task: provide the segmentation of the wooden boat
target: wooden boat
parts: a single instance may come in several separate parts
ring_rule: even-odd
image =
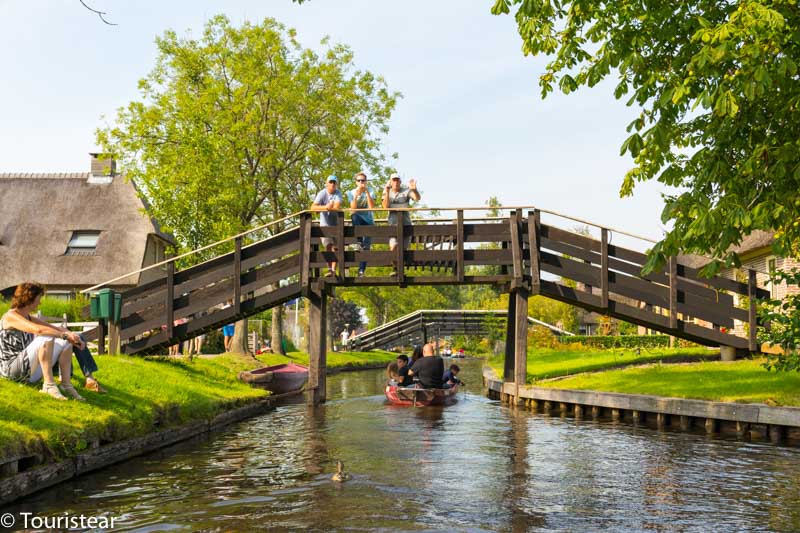
[[[276,394],[282,394],[299,390],[303,387],[308,378],[308,367],[291,362],[283,364],[259,368],[251,371],[244,371],[239,373],[239,379],[247,383],[257,386],[265,388]]]
[[[422,407],[432,405],[448,405],[457,401],[458,384],[448,389],[429,389],[406,387],[401,387],[387,384],[385,387],[385,393],[386,397],[391,404],[401,406],[415,406]]]

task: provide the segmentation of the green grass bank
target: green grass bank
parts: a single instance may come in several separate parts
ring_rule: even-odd
[[[634,349],[595,349],[586,347],[563,349],[538,348],[534,347],[528,350],[527,373],[527,382],[531,383],[535,381],[581,373],[597,371],[616,367],[649,363],[656,361],[676,362],[718,357],[718,353],[702,348],[658,348],[642,349],[638,352]],[[504,355],[488,357],[488,364],[500,377],[503,373]]]
[[[227,410],[246,404],[268,395],[266,391],[239,382],[237,376],[240,371],[288,361],[307,363],[307,354],[293,351],[289,356],[261,355],[257,359],[234,354],[199,357],[190,362],[184,358],[111,356],[97,357],[99,371],[95,374],[109,394],[98,394],[86,391],[82,387],[83,379],[79,372],[72,382],[87,402],[55,400],[39,392],[41,384],[23,384],[0,379],[0,458],[39,454],[50,460],[64,459],[85,450],[94,441],[108,443],[145,435],[158,430],[212,417]],[[328,353],[328,368],[367,366],[392,361],[396,355],[388,351]]]
[[[741,403],[763,403],[773,406],[800,406],[800,373],[768,372],[761,366],[763,359],[728,362],[706,362],[686,364],[659,364],[573,376],[558,380],[539,382],[537,386],[555,388],[588,390],[653,395],[682,398]]]

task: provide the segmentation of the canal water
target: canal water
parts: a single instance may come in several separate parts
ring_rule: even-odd
[[[512,410],[482,396],[479,359],[462,362],[462,376],[470,385],[457,404],[442,408],[398,408],[387,405],[382,394],[383,372],[340,373],[328,379],[329,403],[313,410],[302,404],[287,405],[208,437],[197,439],[88,475],[25,499],[1,512],[29,512],[39,516],[75,514],[117,516],[117,531],[301,531],[431,530],[454,531],[499,531],[672,530],[683,531],[800,530],[800,450],[615,424],[550,417]],[[342,485],[330,481],[338,459],[353,478]]]

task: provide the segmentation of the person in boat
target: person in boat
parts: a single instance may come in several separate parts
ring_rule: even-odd
[[[409,358],[405,354],[401,354],[396,360],[398,367],[397,376],[398,374],[398,386],[404,387],[408,387],[413,385],[413,378],[409,375],[409,371],[411,367],[409,363]]]
[[[444,373],[443,378],[444,388],[450,388],[458,384],[463,384],[463,382],[457,377],[460,371],[460,367],[456,364],[452,364],[446,372]]]
[[[317,194],[309,210],[320,212],[320,226],[325,227],[335,227],[340,223],[338,211],[340,210],[343,202],[343,197],[341,193],[337,188],[338,178],[334,175],[329,175],[326,181],[326,187]],[[322,245],[326,251],[336,251],[334,238],[330,237],[321,237],[321,241]],[[336,264],[335,260],[328,263],[328,271],[325,276],[335,276]]]
[[[45,290],[43,285],[33,282],[26,282],[18,285],[12,298],[11,309],[4,314],[0,320],[0,376],[7,379],[33,383],[43,380],[41,392],[60,400],[66,400],[54,379],[53,366],[58,364],[60,372],[62,390],[74,399],[83,401],[71,382],[73,346],[83,349],[86,345],[78,334],[67,329],[54,326],[31,315],[39,305]]]
[[[441,357],[435,355],[433,344],[429,343],[422,346],[422,353],[423,357],[415,362],[410,369],[409,372],[413,379],[415,376],[419,381],[420,387],[428,389],[439,389],[443,388],[444,363]]]
[[[399,367],[397,361],[393,361],[387,365],[386,372],[387,377],[390,385],[395,386],[398,384],[401,379],[399,376]]]
[[[422,346],[420,345],[416,345],[413,350],[411,359],[409,363],[410,367],[411,365],[412,367],[415,362],[423,357],[423,353]]]

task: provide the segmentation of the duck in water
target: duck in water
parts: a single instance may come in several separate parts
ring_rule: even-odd
[[[344,471],[344,467],[342,461],[337,461],[337,472],[333,475],[331,479],[336,482],[342,482],[346,481],[350,479],[350,475]]]

